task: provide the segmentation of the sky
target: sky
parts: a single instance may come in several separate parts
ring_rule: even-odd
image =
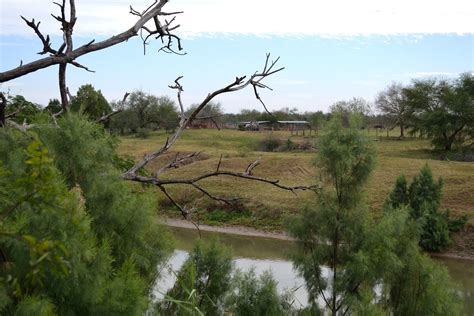
[[[232,82],[236,76],[250,75],[263,67],[266,53],[271,53],[271,59],[280,58],[278,65],[286,68],[265,81],[274,91],[266,90],[260,94],[271,111],[284,107],[297,108],[302,112],[321,110],[326,111],[334,102],[360,96],[372,102],[376,94],[393,82],[408,84],[414,79],[433,77],[456,78],[461,72],[474,71],[474,2],[461,0],[442,1],[408,0],[359,0],[318,1],[314,0],[242,0],[238,1],[218,0],[171,0],[163,11],[185,11],[176,18],[186,56],[171,55],[158,51],[160,42],[151,42],[144,56],[141,40],[137,37],[111,48],[81,57],[77,60],[96,72],[91,73],[69,66],[67,84],[73,94],[81,85],[90,83],[110,100],[121,99],[124,93],[139,89],[151,94],[175,96],[168,86],[179,76],[183,76],[183,100],[186,106],[200,102],[207,94]],[[41,42],[21,19],[20,15],[41,21],[40,28],[43,33],[51,35],[53,44],[62,43],[58,23],[49,15],[58,9],[50,0],[0,0],[0,73],[40,57],[35,53],[41,50]],[[129,14],[129,4],[138,10],[144,10],[153,0],[76,0],[78,20],[74,32],[76,48],[92,39],[100,40],[128,29],[137,18]],[[0,89],[23,95],[29,100],[45,105],[52,98],[58,98],[57,65],[2,84]],[[226,112],[238,112],[242,109],[262,109],[251,88],[236,93],[223,95],[217,99]]]

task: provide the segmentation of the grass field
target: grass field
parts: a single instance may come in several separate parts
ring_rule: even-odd
[[[255,175],[279,180],[285,184],[311,184],[319,182],[318,171],[312,164],[316,151],[276,152],[262,152],[256,150],[259,141],[270,136],[285,141],[290,137],[290,132],[256,132],[229,130],[198,129],[186,131],[168,153],[147,167],[154,171],[168,161],[172,160],[178,152],[182,154],[198,151],[202,152],[201,157],[192,163],[170,171],[166,177],[185,177],[215,170],[222,153],[223,158],[220,170],[244,171],[248,164],[260,157],[262,162],[254,171]],[[377,166],[366,189],[366,199],[371,209],[375,214],[380,210],[398,175],[405,174],[408,180],[417,174],[424,164],[428,163],[435,177],[442,177],[445,183],[444,190],[443,207],[448,208],[455,214],[471,214],[470,222],[474,224],[474,163],[464,162],[442,161],[430,149],[429,141],[409,138],[398,140],[396,138],[376,137],[374,131],[366,132],[373,140],[378,153]],[[170,190],[181,203],[198,206],[200,219],[211,224],[223,223],[247,225],[262,228],[281,228],[286,214],[296,212],[312,199],[314,192],[301,192],[297,195],[263,184],[248,180],[225,177],[218,177],[210,180],[202,181],[202,185],[215,195],[219,196],[243,198],[242,202],[234,212],[225,211],[225,207],[204,197],[191,187],[175,187]],[[168,135],[162,132],[153,132],[149,138],[142,139],[131,136],[121,138],[119,149],[120,153],[137,159],[162,145]],[[157,195],[167,213],[179,215],[175,210],[170,211],[170,206],[158,190]],[[317,143],[317,138],[293,136],[292,141]]]

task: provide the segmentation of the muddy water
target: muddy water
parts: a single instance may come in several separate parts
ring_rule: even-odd
[[[233,249],[235,266],[242,270],[247,270],[253,267],[257,274],[270,269],[278,282],[280,291],[290,291],[294,292],[296,306],[306,306],[307,296],[304,286],[304,281],[296,275],[288,258],[290,252],[293,246],[292,242],[267,238],[241,236],[221,233],[202,232],[202,239],[218,238],[222,242]],[[453,280],[459,285],[459,289],[464,301],[466,315],[474,315],[474,262],[455,259],[437,259],[436,260],[446,266]],[[168,268],[177,271],[186,258],[188,251],[192,248],[195,241],[199,239],[199,235],[196,230],[181,228],[171,228],[175,238],[175,251],[168,263]],[[155,297],[161,297],[164,292],[174,284],[175,279],[173,273],[162,273],[163,277],[157,282],[153,293]]]

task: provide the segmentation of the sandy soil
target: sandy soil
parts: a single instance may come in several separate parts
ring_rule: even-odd
[[[267,232],[243,226],[215,226],[200,224],[199,229],[203,231],[213,232],[246,236],[257,237],[270,238],[282,240],[292,240],[292,238],[283,232]],[[183,228],[196,229],[193,223],[185,220],[168,218],[164,220],[164,224],[168,226],[175,227]]]

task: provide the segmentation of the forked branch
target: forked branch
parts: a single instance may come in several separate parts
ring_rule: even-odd
[[[0,82],[5,82],[22,76],[51,66],[72,63],[79,57],[89,53],[107,48],[123,42],[133,37],[138,35],[140,31],[150,32],[163,42],[165,46],[170,48],[168,52],[174,51],[172,46],[175,41],[178,42],[178,49],[182,50],[180,37],[172,33],[179,25],[173,26],[171,24],[175,19],[168,21],[166,20],[160,21],[160,17],[179,14],[183,12],[162,12],[163,7],[167,4],[169,0],[164,0],[156,1],[145,10],[141,12],[132,9],[131,13],[139,17],[135,24],[123,32],[102,41],[96,42],[93,39],[86,44],[74,49],[72,36],[73,30],[77,20],[75,4],[74,0],[69,0],[69,8],[70,14],[68,19],[66,16],[66,2],[64,0],[60,3],[54,3],[60,7],[60,15],[53,15],[54,19],[61,23],[61,29],[63,33],[63,42],[57,49],[53,49],[49,36],[42,34],[39,28],[40,22],[22,17],[26,24],[31,27],[41,41],[43,48],[40,54],[51,54],[48,56],[29,63],[22,63],[17,67],[0,73]],[[144,25],[151,21],[155,21],[154,28],[149,28]],[[76,66],[83,66],[77,63]],[[88,68],[84,66],[80,68]]]
[[[176,90],[178,102],[180,110],[180,121],[178,127],[173,135],[166,140],[165,144],[161,146],[158,150],[146,155],[130,169],[123,174],[123,178],[132,181],[158,186],[166,196],[180,211],[184,217],[188,217],[190,211],[177,203],[172,197],[165,187],[171,185],[189,185],[209,198],[226,204],[230,204],[236,200],[215,196],[200,185],[200,181],[206,179],[221,176],[239,178],[269,184],[283,190],[294,192],[308,190],[315,190],[319,187],[315,185],[304,186],[306,185],[289,186],[281,184],[279,180],[272,179],[256,176],[253,173],[254,169],[260,164],[260,159],[249,164],[247,168],[242,172],[238,172],[222,170],[222,155],[220,158],[216,170],[213,172],[203,174],[192,178],[182,179],[163,179],[159,177],[168,170],[177,167],[184,161],[196,157],[200,153],[193,153],[181,157],[177,154],[175,158],[170,162],[150,176],[139,175],[138,171],[146,167],[148,163],[161,156],[170,149],[180,136],[185,129],[195,120],[202,119],[199,115],[202,110],[216,97],[224,93],[233,92],[243,89],[248,86],[252,86],[256,97],[268,111],[258,93],[258,89],[270,89],[268,86],[262,83],[263,79],[284,69],[283,67],[276,68],[277,59],[270,62],[270,54],[267,54],[264,67],[262,71],[256,72],[247,79],[247,76],[236,77],[235,80],[226,86],[209,94],[187,117],[184,110],[184,105],[181,97],[184,90],[180,82],[183,77],[178,77],[170,88]]]

